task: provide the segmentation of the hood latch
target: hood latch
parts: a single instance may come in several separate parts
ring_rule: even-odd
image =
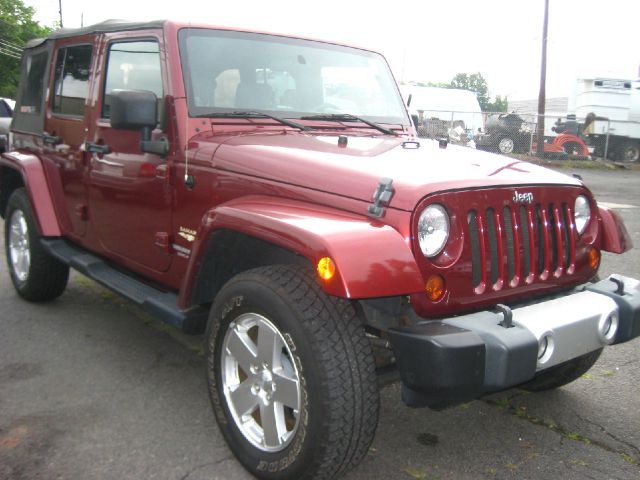
[[[392,185],[393,180],[385,177],[380,179],[379,184],[374,193],[373,198],[373,203],[368,206],[368,215],[375,218],[379,218],[383,217],[385,213],[385,209],[384,207],[388,205],[395,191]]]

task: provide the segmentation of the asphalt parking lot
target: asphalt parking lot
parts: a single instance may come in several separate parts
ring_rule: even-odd
[[[206,393],[200,337],[188,337],[154,321],[127,302],[80,276],[73,275],[66,293],[53,304],[32,305],[18,299],[10,283],[4,259],[0,263],[0,479],[165,479],[178,480],[251,478],[234,459],[217,430]],[[441,412],[408,409],[401,401],[397,384],[382,389],[382,410],[376,440],[363,463],[347,479],[543,479],[639,479],[640,470],[640,338],[628,343],[606,350],[591,372],[572,384],[552,392],[533,394],[512,390]],[[623,256],[604,255],[601,274],[615,272],[640,278],[640,172],[585,170],[579,172],[600,201],[618,208],[637,247]]]

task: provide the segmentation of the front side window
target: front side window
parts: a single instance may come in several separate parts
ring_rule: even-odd
[[[163,92],[158,41],[152,40],[113,43],[109,49],[106,71],[102,111],[102,118],[110,118],[110,93],[116,89],[124,89],[147,90],[155,93],[159,100],[163,98]]]
[[[261,34],[203,29],[182,29],[179,34],[181,60],[188,96],[189,110],[192,115],[203,115],[221,113],[237,110],[263,110],[279,116],[290,118],[329,113],[356,115],[380,123],[410,124],[405,109],[387,64],[379,54],[359,49],[318,42]]]
[[[53,104],[52,112],[61,114],[83,116],[84,114],[86,100],[89,90],[89,74],[91,62],[92,49],[92,45],[80,45],[62,48],[58,52],[56,59],[55,72]]]
[[[38,114],[41,112],[44,90],[45,75],[47,71],[48,59],[48,52],[43,51],[38,53],[30,55],[26,57],[26,81],[22,93],[20,105],[20,113],[33,114]]]

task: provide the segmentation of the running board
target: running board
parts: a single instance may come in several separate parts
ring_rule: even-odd
[[[42,238],[41,242],[44,248],[54,257],[95,281],[135,303],[154,316],[190,334],[203,333],[208,315],[208,310],[202,307],[197,307],[187,310],[182,310],[177,307],[178,296],[174,293],[161,291],[147,284],[108,265],[104,260],[73,245],[60,238]]]

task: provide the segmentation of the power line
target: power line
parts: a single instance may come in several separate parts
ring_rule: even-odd
[[[3,41],[17,48],[22,48],[24,47],[24,43],[18,43],[5,37],[0,37],[0,41]]]
[[[0,46],[0,55],[4,55],[19,60],[21,57],[6,50],[3,50]]]
[[[10,42],[0,39],[0,46],[6,48],[6,49],[14,52],[17,54],[22,54],[23,48],[21,48]]]

